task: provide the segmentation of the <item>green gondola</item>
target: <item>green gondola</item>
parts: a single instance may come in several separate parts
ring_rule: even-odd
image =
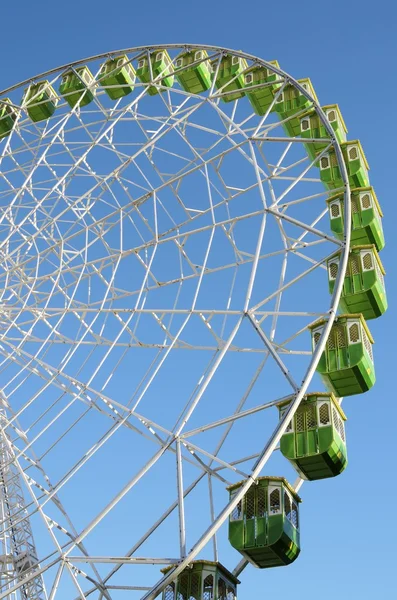
[[[99,84],[104,87],[107,94],[112,100],[117,100],[129,94],[133,91],[136,77],[135,70],[131,63],[130,63],[127,55],[123,55],[110,59],[101,65],[99,77]]]
[[[221,59],[217,59],[212,62],[212,77],[216,77],[215,82],[215,86],[221,95],[221,100],[225,102],[230,102],[243,97],[245,95],[244,86],[244,72],[248,67],[246,59],[233,55],[224,55]]]
[[[286,565],[292,563],[298,556],[300,551],[299,528],[299,497],[290,485],[284,478],[276,477],[259,477],[256,482],[249,489],[243,499],[232,512],[229,519],[229,540],[232,546],[236,549],[250,562],[257,567],[266,568]],[[229,486],[230,499],[236,494],[245,481]]]
[[[176,579],[166,586],[162,594],[162,600],[209,600],[213,599],[222,600],[236,600],[236,591],[239,580],[221,564],[217,562],[202,560],[197,560],[190,563],[176,578]],[[174,566],[170,566],[161,570],[163,574],[167,574]]]
[[[368,174],[369,166],[363,151],[361,144],[358,139],[341,143],[341,147],[345,163],[350,185],[353,188],[369,186],[369,178]],[[320,177],[326,188],[330,190],[343,187],[343,181],[334,148],[331,148],[321,157],[317,163],[320,169]]]
[[[284,89],[275,98],[275,104],[273,110],[278,113],[280,118],[283,122],[282,125],[288,136],[292,137],[299,136],[301,131],[300,118],[304,111],[312,107],[313,102],[304,95],[293,85],[286,85]],[[305,78],[297,81],[307,91],[314,101],[319,102],[310,79]]]
[[[377,198],[374,189],[370,187],[351,189],[351,215],[352,219],[351,240],[351,245],[357,245],[374,244],[378,252],[382,250],[385,244],[382,222],[383,215]],[[329,211],[331,230],[339,239],[343,239],[344,235],[344,199],[343,192],[332,196],[327,200]]]
[[[146,56],[140,58],[136,72],[137,77],[142,83],[147,84],[151,83],[156,80],[155,85],[151,85],[147,87],[147,93],[152,96],[157,94],[160,92],[165,92],[167,88],[171,88],[174,83],[174,77],[172,67],[172,61],[166,49],[160,49],[150,54],[150,64]]]
[[[25,90],[23,98],[23,103],[30,118],[34,122],[38,122],[49,119],[55,111],[58,101],[55,91],[47,79],[31,85]]]
[[[365,245],[351,247],[339,308],[346,313],[361,313],[366,320],[377,318],[385,312],[388,307],[384,279],[384,269],[374,245]],[[329,290],[332,295],[338,270],[341,251],[339,251],[327,261],[328,270]]]
[[[0,99],[0,139],[1,139],[9,135],[12,130],[17,117],[17,113],[16,109],[12,105],[11,100],[7,98]]]
[[[300,119],[300,136],[305,139],[315,138],[316,139],[327,139],[323,142],[319,141],[304,144],[309,157],[313,160],[319,152],[325,148],[329,143],[330,137],[324,125],[317,114],[314,110],[304,115]],[[347,129],[340,111],[338,105],[328,105],[321,108],[334,131],[336,139],[341,143],[346,141]]]
[[[78,67],[74,70],[70,70],[64,73],[59,91],[71,108],[73,108],[77,105],[83,107],[91,103],[94,98],[95,92],[94,85],[96,80],[87,66],[81,66],[83,67]]]
[[[178,82],[185,91],[192,94],[198,94],[207,90],[211,87],[211,66],[208,58],[208,54],[206,50],[197,49],[186,52],[179,56],[175,62],[175,75]]]
[[[268,111],[274,99],[274,92],[282,86],[282,82],[272,84],[271,82],[281,79],[279,78],[281,77],[266,67],[259,65],[255,65],[247,70],[245,74],[245,93],[256,114],[262,116]],[[269,64],[273,65],[279,69],[279,65],[277,61],[270,61]],[[253,89],[249,91],[251,87],[262,85],[265,87]]]
[[[303,479],[312,480],[317,480],[336,476],[343,472],[347,465],[347,455],[344,423],[346,417],[332,393],[310,393],[305,396],[288,426],[280,441],[280,451],[291,463]],[[293,398],[278,404],[281,419],[293,399]]]
[[[375,383],[375,373],[372,350],[373,340],[362,314],[345,314],[337,316],[333,324],[323,353],[318,364],[317,369],[327,388],[338,397],[350,396],[368,391]],[[313,352],[317,344],[327,319],[321,319],[309,327],[312,335]]]

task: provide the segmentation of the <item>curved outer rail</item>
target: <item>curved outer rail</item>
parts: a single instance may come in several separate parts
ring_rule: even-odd
[[[341,149],[332,128],[320,106],[296,80],[284,71],[253,55],[240,51],[210,45],[182,43],[184,44],[161,44],[133,47],[100,54],[80,60],[52,69],[0,91],[0,97],[20,87],[47,76],[75,66],[81,65],[91,61],[120,54],[142,53],[159,49],[182,49],[197,48],[237,56],[254,62],[265,67],[279,75],[299,90],[301,94],[313,102],[314,107],[332,142],[344,184],[344,205],[345,209],[344,240],[338,272],[328,314],[328,320],[317,345],[301,385],[289,409],[277,425],[261,453],[253,468],[249,478],[230,502],[224,508],[184,558],[175,568],[162,578],[143,596],[141,600],[153,600],[168,584],[172,582],[199,553],[211,539],[243,497],[259,475],[273,452],[308,388],[326,344],[330,330],[334,322],[342,290],[349,254],[351,230],[351,216],[350,189],[347,172]],[[235,569],[235,573],[240,573],[248,563],[243,559]],[[248,309],[246,317],[251,313]]]

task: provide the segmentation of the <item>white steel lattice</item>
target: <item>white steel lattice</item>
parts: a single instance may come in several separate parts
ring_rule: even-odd
[[[20,480],[20,473],[14,460],[15,456],[10,438],[4,431],[8,421],[4,407],[0,412],[0,499],[2,519],[2,529],[0,533],[0,537],[2,544],[2,555],[0,563],[0,590],[3,594],[12,586],[12,582],[16,579],[22,583],[21,590],[21,597],[27,600],[43,600],[47,598],[43,580],[41,575],[34,576],[36,570],[40,568],[31,528],[25,500]],[[25,576],[33,574],[32,578],[24,582]]]
[[[107,55],[51,71],[43,76],[56,91],[64,74],[87,63],[95,78],[88,83],[95,97],[89,105],[71,107],[61,97],[51,118],[34,124],[20,101],[30,81],[0,93],[0,98],[9,97],[17,116],[12,134],[0,140],[0,386],[7,400],[3,439],[13,452],[0,463],[14,476],[3,495],[1,523],[4,554],[12,558],[3,571],[2,586],[17,598],[45,581],[51,598],[114,598],[113,581],[121,581],[120,589],[141,591],[151,600],[163,589],[174,595],[170,582],[211,542],[214,561],[228,552],[227,543],[215,534],[231,512],[239,519],[244,494],[270,458],[309,385],[333,324],[346,270],[350,231],[346,225],[344,243],[334,237],[316,160],[338,165],[344,182],[344,223],[350,223],[350,192],[342,155],[330,124],[310,93],[277,67],[247,54],[204,46],[216,77],[225,54],[248,61],[242,72],[260,63],[276,76],[277,83],[269,111],[258,117],[246,97],[228,103],[227,90],[214,84],[203,94],[187,93],[176,80],[169,89],[152,73],[149,85],[136,80],[133,93],[113,102],[96,80]],[[301,138],[290,138],[272,109],[282,99],[286,85],[294,98],[303,93],[330,137],[314,162],[307,157]],[[19,549],[9,540],[13,525],[5,507],[13,494],[23,516],[18,525],[31,558],[23,580],[15,569]],[[171,46],[154,48],[133,48],[123,53],[135,68],[154,51],[170,52],[170,71],[186,47]],[[266,410],[292,391],[295,395],[287,418],[278,419]],[[341,249],[332,300],[327,289],[327,260]],[[308,325],[325,315],[327,320],[312,352]],[[224,488],[241,478],[248,479],[228,504]],[[268,510],[280,510],[280,490],[272,491]],[[177,565],[157,583],[159,565]],[[258,511],[266,510],[263,497]],[[207,60],[203,53],[194,60]]]

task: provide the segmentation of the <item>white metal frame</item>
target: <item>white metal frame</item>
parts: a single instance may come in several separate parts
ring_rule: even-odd
[[[109,107],[98,86],[93,102],[85,108],[63,109],[45,123],[31,124],[15,100],[18,93],[30,80],[0,92],[0,97],[11,95],[18,116],[13,133],[0,143],[0,248],[4,257],[3,290],[0,302],[0,379],[3,384],[6,426],[2,430],[3,442],[9,444],[12,458],[4,459],[2,469],[14,469],[16,481],[30,493],[20,520],[9,520],[1,503],[0,535],[8,555],[16,554],[7,542],[10,530],[30,528],[30,518],[40,518],[54,549],[21,578],[15,570],[0,590],[0,597],[23,598],[25,588],[46,579],[50,600],[62,597],[67,572],[78,597],[112,598],[112,589],[143,590],[145,600],[153,600],[212,540],[214,560],[218,560],[217,532],[266,465],[309,386],[334,321],[346,271],[350,238],[350,188],[341,149],[328,119],[304,86],[270,63],[247,54],[213,46],[161,45],[120,50],[110,56],[127,55],[130,61],[145,60],[151,73],[150,53],[167,49],[173,62],[183,49],[205,49],[214,64],[214,81],[225,53],[264,67],[278,76],[281,86],[275,93],[273,104],[281,97],[285,85],[293,85],[311,102],[330,139],[320,157],[333,147],[344,183],[345,240],[341,242],[325,229],[328,214],[323,193],[299,195],[300,186],[319,182],[310,175],[314,161],[293,158],[295,145],[310,141],[280,135],[280,125],[269,121],[271,107],[262,118],[250,114],[240,117],[239,101],[223,106],[221,100],[228,92],[213,85],[206,95],[192,96],[178,87],[163,89],[161,75],[150,82],[160,88],[157,116],[146,117],[144,105],[152,100],[146,94],[147,86],[136,81],[134,95]],[[176,499],[123,556],[97,556],[86,551],[85,540],[164,456],[174,456],[176,467]],[[79,532],[59,498],[64,486],[69,486],[82,468],[122,430],[135,439],[154,444],[154,452]],[[281,398],[244,410],[244,405],[264,368],[275,364],[296,396],[265,444],[254,455],[225,458],[218,456],[235,423],[276,405]],[[166,371],[170,356],[178,349],[211,351],[212,355],[197,384],[171,427],[145,414],[144,401],[159,373]],[[233,414],[187,429],[225,357],[237,351],[261,356],[261,361]],[[109,427],[97,441],[54,485],[42,463],[89,412],[109,420]],[[331,302],[316,313],[282,310],[283,297],[295,285],[318,270],[323,270],[335,247],[341,247],[340,262]],[[157,353],[128,402],[122,402],[105,391],[131,349],[144,347]],[[180,555],[173,558],[161,556],[135,557],[135,553],[177,509]],[[184,500],[207,479],[210,525],[191,547],[186,545],[188,522]],[[125,565],[176,565],[154,585],[112,585],[112,578]],[[209,275],[234,272],[225,308],[213,308],[200,305],[200,294]],[[278,287],[257,302],[253,301],[259,265],[277,256],[282,258]],[[223,163],[233,155],[253,171],[254,184],[229,185],[224,179]],[[197,173],[206,182],[206,209],[186,203],[180,188]],[[168,247],[174,248],[181,266],[179,276],[161,281],[156,271],[156,258]],[[172,306],[149,306],[159,288],[174,285],[181,289],[196,284],[188,303],[179,300],[179,291]],[[118,270],[133,256],[143,271],[141,285],[134,290],[119,289]],[[237,475],[247,480],[216,516],[213,482],[230,483]],[[45,78],[54,86],[64,72],[89,64],[96,76],[109,53],[48,71],[33,80]],[[35,450],[80,404],[86,408],[40,457]],[[235,232],[243,223],[258,223],[255,248],[249,252],[239,247]],[[234,254],[234,261],[214,266],[211,262],[218,234],[224,235]],[[239,268],[251,269],[239,310],[231,307]],[[140,145],[118,143],[116,134],[132,120],[142,135]],[[90,163],[94,148],[108,153],[115,161],[106,173],[99,173]],[[254,190],[261,208],[235,215],[229,209]],[[276,224],[283,246],[279,250],[266,247],[265,233],[268,219]],[[328,318],[312,355],[308,325],[322,315]],[[319,205],[317,216],[309,221],[289,214],[287,210],[315,202]],[[285,339],[276,339],[280,319],[307,320]],[[300,384],[285,361],[293,355],[306,359],[305,374]],[[212,451],[190,438],[224,427]],[[191,128],[216,140],[206,149],[193,144],[186,131]],[[184,166],[170,174],[157,162],[159,149],[169,161],[182,160]],[[239,339],[246,322],[251,325],[258,345],[241,346]],[[287,279],[289,257],[299,257],[306,266],[297,276]],[[212,344],[192,341],[188,336],[192,323],[207,333]],[[204,234],[207,238],[200,265],[188,249]],[[103,289],[98,299],[89,290],[87,303],[81,304],[79,288],[93,284]],[[141,321],[161,332],[154,342],[145,341],[140,328]],[[50,407],[40,411],[40,398],[53,389],[60,394]],[[305,252],[329,243],[329,254],[318,261]],[[211,107],[218,126],[196,120],[201,111]],[[181,156],[166,142],[172,132],[189,155]],[[188,485],[184,484],[184,468],[194,466],[200,474]],[[76,195],[71,192],[79,174],[91,183]],[[65,325],[71,317],[81,323],[78,332],[69,337]],[[104,352],[89,375],[85,371],[98,346]],[[118,352],[119,356],[100,387],[97,379]],[[33,386],[31,396],[20,403],[19,394],[38,379],[42,387]],[[282,149],[276,165],[268,161],[269,147]],[[59,365],[52,362],[54,347],[67,349]],[[307,349],[289,348],[306,331]],[[96,564],[114,564],[107,576],[101,579]],[[105,254],[92,258],[91,249],[100,238]],[[125,222],[138,241],[130,246],[123,231]],[[95,212],[98,205],[113,207],[102,219]],[[172,202],[181,215],[174,221],[166,206]],[[77,367],[73,361],[85,347],[86,359]],[[38,411],[28,427],[26,415],[36,406]],[[41,168],[49,178],[36,188]],[[118,231],[117,249],[106,242]],[[247,563],[244,558],[233,572],[240,573]],[[174,224],[162,230],[165,216]],[[70,157],[62,166],[56,156]],[[129,168],[134,170],[136,181],[128,178]],[[130,301],[127,306],[116,305],[123,298]],[[87,572],[80,570],[80,563],[87,563]],[[58,512],[61,523],[54,520],[54,510]],[[301,232],[291,238],[292,227]],[[222,317],[223,327],[213,326]],[[299,489],[303,480],[296,480],[295,489]],[[51,264],[54,271],[41,272]],[[14,375],[5,380],[9,368]],[[52,299],[63,298],[62,306]]]

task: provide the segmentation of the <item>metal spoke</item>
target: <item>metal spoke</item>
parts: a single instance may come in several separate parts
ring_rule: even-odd
[[[0,138],[0,403],[0,540],[4,559],[0,570],[0,598],[54,600],[75,592],[77,598],[111,599],[123,591],[141,591],[145,600],[153,600],[196,556],[206,556],[208,542],[213,559],[222,562],[226,541],[218,530],[267,463],[310,384],[335,315],[346,269],[350,218],[349,185],[343,157],[332,128],[317,102],[299,83],[278,67],[248,54],[215,47],[173,45],[131,48],[62,66],[0,92],[0,100],[9,96],[15,120],[11,133]],[[342,241],[331,231],[318,162],[329,151],[334,152],[343,182],[346,233]],[[253,66],[266,67],[277,79],[250,87],[250,93],[270,92],[270,101],[260,111],[251,104],[243,82]],[[326,133],[322,138],[284,133],[309,110],[314,110]],[[332,296],[325,302],[305,290],[327,285],[327,260],[340,250],[340,265]],[[103,84],[103,62],[123,58],[111,73],[134,73],[143,60],[148,73],[122,83]],[[292,116],[275,119],[279,99],[292,85],[306,101]],[[186,82],[194,69],[210,68],[205,90],[192,92]],[[308,327],[321,316],[329,319],[313,354]],[[50,112],[34,122],[25,88],[43,81],[44,87],[35,91],[36,109]],[[226,503],[224,487],[242,478],[246,481],[232,501]],[[222,68],[227,57],[238,58],[239,69],[225,81]],[[197,49],[207,51],[189,65],[178,66],[177,58]],[[290,399],[290,408],[274,429],[276,405]],[[79,83],[77,98],[58,89],[69,80]],[[314,159],[306,157],[307,144],[321,146]],[[265,426],[263,437],[250,428],[260,420]],[[159,68],[152,53],[170,57]],[[158,582],[159,566],[172,567]],[[238,575],[247,564],[243,559],[233,571]],[[117,527],[117,535],[108,537],[109,528]]]

